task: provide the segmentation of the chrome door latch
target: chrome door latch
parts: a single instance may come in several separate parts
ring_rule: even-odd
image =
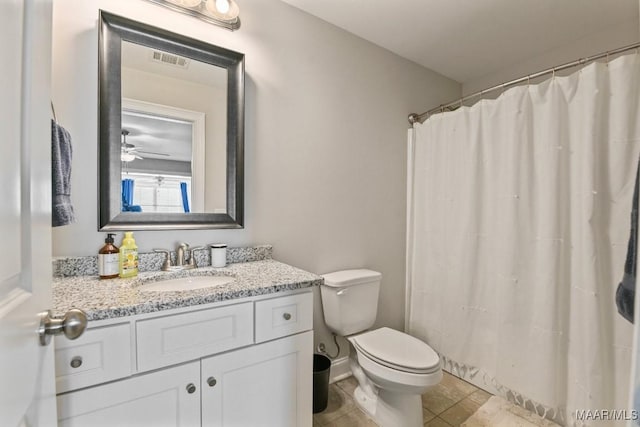
[[[88,322],[85,312],[79,309],[71,309],[66,313],[62,319],[52,318],[51,310],[40,313],[40,324],[38,330],[40,345],[45,346],[50,343],[52,335],[59,335],[64,334],[68,339],[73,340],[81,336],[85,330]]]

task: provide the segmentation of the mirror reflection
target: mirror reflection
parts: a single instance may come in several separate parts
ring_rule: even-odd
[[[195,213],[227,213],[227,185],[227,69],[156,49],[122,40],[121,84],[122,92],[122,129],[121,150],[122,212]]]

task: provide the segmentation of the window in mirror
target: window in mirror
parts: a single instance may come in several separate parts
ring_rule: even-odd
[[[131,172],[127,174],[123,181],[123,211],[140,212],[179,212],[186,213],[190,212],[190,200],[189,196],[191,188],[191,178],[184,176],[165,174],[155,174]]]

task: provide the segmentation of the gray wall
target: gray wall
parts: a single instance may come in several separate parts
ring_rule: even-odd
[[[157,247],[173,248],[179,240],[198,245],[221,241],[236,246],[266,243],[274,245],[274,258],[319,274],[345,268],[366,267],[383,272],[378,324],[403,329],[404,317],[406,133],[408,113],[422,111],[461,96],[460,84],[430,71],[276,0],[242,0],[241,5],[242,29],[233,33],[141,0],[56,0],[54,7],[53,72],[53,98],[59,122],[71,132],[74,145],[72,199],[78,220],[74,225],[53,229],[53,255],[60,256],[96,254],[105,236],[97,231],[97,21],[99,8],[241,52],[246,53],[246,227],[242,230],[213,231],[135,232],[141,252]],[[316,342],[324,341],[333,352],[317,302],[315,317]]]

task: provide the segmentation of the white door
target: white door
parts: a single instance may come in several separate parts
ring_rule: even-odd
[[[55,398],[52,346],[41,347],[36,332],[39,320],[38,313],[51,307],[51,230],[50,137],[51,0],[0,0],[0,31],[3,57],[0,63],[0,232],[3,247],[0,253],[0,426],[41,426],[56,425]]]

